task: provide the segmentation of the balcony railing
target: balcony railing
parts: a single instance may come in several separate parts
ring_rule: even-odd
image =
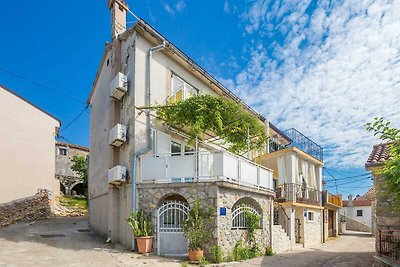
[[[310,139],[306,136],[297,130],[293,128],[292,128],[285,131],[283,132],[290,138],[291,142],[288,146],[293,146],[298,148],[315,158],[322,162],[323,160],[323,148]]]
[[[327,190],[323,190],[322,195],[322,201],[323,205],[327,204],[331,204],[337,206],[342,207],[342,196],[340,195],[334,195],[327,192]]]
[[[276,195],[278,202],[294,202],[321,206],[321,191],[298,184],[291,183],[287,183],[278,186],[276,190]]]
[[[384,256],[388,257],[397,261],[400,260],[400,230],[378,230],[378,238],[379,242],[378,251],[379,256]],[[398,265],[393,265],[396,266]]]
[[[272,171],[260,165],[241,157],[225,151],[219,151],[215,152],[204,152],[190,153],[186,155],[174,155],[170,154],[156,155],[145,155],[140,157],[140,170],[141,170],[139,182],[172,183],[176,183],[202,181],[229,181],[234,183],[246,185],[260,189],[266,189],[273,190],[273,184]]]

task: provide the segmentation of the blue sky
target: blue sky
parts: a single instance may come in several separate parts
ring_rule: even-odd
[[[374,143],[379,141],[364,131],[363,125],[375,116],[383,116],[393,121],[394,126],[400,126],[400,32],[400,5],[394,1],[336,1],[332,2],[304,1],[243,1],[235,0],[217,1],[147,0],[137,1],[127,0],[131,10],[151,24],[177,46],[220,80],[244,100],[283,130],[295,127],[324,147],[326,152],[326,168],[338,179],[339,191],[344,194],[365,192],[371,182],[365,177],[351,179],[347,177],[365,173],[363,166]],[[20,6],[6,1],[0,11],[0,34],[2,38],[0,45],[0,82],[61,119],[65,126],[82,111],[95,76],[102,55],[105,42],[110,40],[110,19],[106,1],[70,1],[66,4],[58,1],[40,1],[26,0]],[[72,142],[84,145],[89,143],[89,112],[85,112],[78,120],[61,134]],[[75,101],[17,78],[4,70],[12,72],[73,97]],[[327,185],[334,192],[333,179],[327,174]],[[135,19],[130,17],[128,27]]]

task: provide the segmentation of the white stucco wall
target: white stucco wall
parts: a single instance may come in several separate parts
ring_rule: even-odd
[[[8,202],[13,200],[30,196],[36,194],[38,189],[47,189],[51,191],[53,197],[59,194],[59,184],[55,177],[55,156],[54,152],[55,138],[55,128],[60,126],[60,122],[13,94],[0,87],[0,180],[1,186],[0,203]]]
[[[340,210],[340,214],[342,214],[353,219],[361,222],[371,227],[371,217],[372,211],[371,206],[353,206],[349,207],[344,207],[341,209]],[[357,210],[362,210],[363,216],[357,216]]]
[[[108,168],[112,167],[110,156],[111,148],[108,143],[108,138],[110,129],[111,99],[109,95],[109,86],[113,76],[114,59],[118,56],[113,49],[109,50],[106,55],[97,80],[96,86],[90,101],[91,106],[90,129],[90,150],[91,154],[89,162],[89,201],[90,223],[94,229],[107,236],[111,236],[114,242],[119,242],[130,248],[132,236],[131,231],[126,222],[132,207],[132,157],[135,152],[141,150],[147,146],[146,124],[146,117],[143,111],[134,107],[144,107],[145,101],[147,53],[150,48],[158,44],[152,44],[141,35],[134,33],[121,42],[121,71],[124,67],[128,80],[128,94],[122,99],[119,122],[128,127],[128,142],[119,149],[119,165],[126,166],[129,177],[127,183],[117,189],[110,189],[107,179]],[[192,71],[171,58],[169,52],[161,51],[153,54],[151,73],[151,105],[163,104],[171,93],[171,76],[173,72],[203,93],[215,94],[210,84],[199,78],[200,74]],[[157,125],[152,128],[159,128],[164,126]]]

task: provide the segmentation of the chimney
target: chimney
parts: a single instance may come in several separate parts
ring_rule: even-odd
[[[348,197],[348,206],[351,207],[352,205],[352,203],[353,199],[351,193]]]
[[[129,9],[127,5],[124,0],[108,0],[108,7],[111,11],[111,19],[112,29],[111,27],[112,35],[112,39],[114,39],[118,37],[118,36],[126,31],[126,14]]]

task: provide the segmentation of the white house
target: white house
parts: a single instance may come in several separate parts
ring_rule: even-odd
[[[343,208],[340,209],[340,214],[342,214],[357,221],[361,222],[371,227],[372,210],[371,205],[371,200],[370,200],[364,196],[357,196],[353,199],[353,195],[349,195],[347,201],[343,201]]]

